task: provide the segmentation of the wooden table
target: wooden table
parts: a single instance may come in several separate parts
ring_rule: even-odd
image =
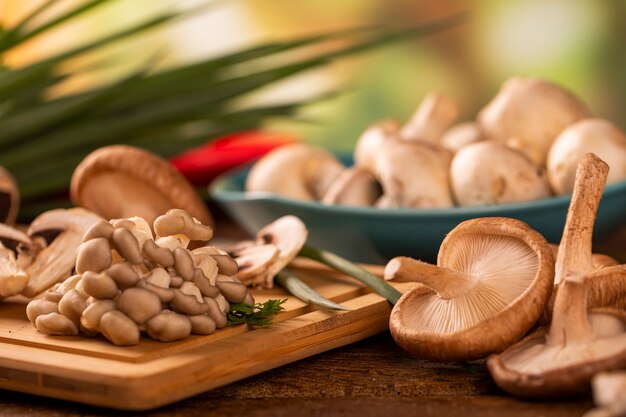
[[[222,415],[254,417],[259,416],[386,416],[450,416],[455,415],[487,417],[492,416],[580,416],[594,405],[589,397],[562,402],[526,402],[516,400],[506,395],[494,385],[482,361],[467,363],[441,364],[411,358],[395,345],[388,332],[360,342],[306,359],[148,413],[125,413],[0,390],[0,417],[27,416],[38,417],[77,416],[124,416],[139,415],[162,416],[217,416]],[[625,262],[626,232],[626,227],[604,242],[601,249]],[[240,230],[226,229],[229,236],[240,235]]]

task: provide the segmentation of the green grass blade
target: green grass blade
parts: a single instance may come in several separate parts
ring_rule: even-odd
[[[391,304],[395,304],[401,296],[400,292],[383,280],[375,275],[351,262],[330,252],[322,250],[305,245],[298,255],[307,258],[320,262],[334,269],[349,275],[358,280],[388,300]]]
[[[291,294],[303,301],[307,303],[313,304],[325,309],[350,311],[351,310],[322,296],[310,287],[289,270],[283,269],[274,279]]]
[[[106,101],[118,95],[142,76],[144,72],[130,75],[105,89],[69,100],[64,100],[60,102],[50,101],[39,106],[29,108],[10,117],[2,118],[2,130],[0,134],[0,147],[14,144],[26,138],[35,136],[62,123],[85,114]]]
[[[17,39],[20,33],[26,26],[30,22],[54,4],[58,2],[58,0],[48,0],[38,7],[35,8],[31,13],[27,15],[13,27],[2,32],[0,39],[0,54],[9,48],[20,42]]]

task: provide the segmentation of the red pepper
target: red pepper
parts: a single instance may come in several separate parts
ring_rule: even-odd
[[[174,166],[192,183],[199,186],[207,185],[210,181],[222,173],[237,166],[254,161],[275,148],[287,144],[297,142],[298,138],[291,134],[262,131],[246,131],[232,134],[222,137],[200,147],[192,149],[170,159]]]

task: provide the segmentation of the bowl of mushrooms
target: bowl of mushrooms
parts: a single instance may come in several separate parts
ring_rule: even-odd
[[[592,152],[608,163],[610,170],[595,229],[595,237],[606,235],[626,221],[626,135],[611,122],[593,117],[581,100],[562,87],[540,79],[515,77],[505,82],[498,93],[478,114],[475,121],[455,124],[459,107],[450,99],[434,92],[426,96],[410,120],[403,125],[395,120],[378,122],[367,128],[358,140],[353,155],[336,155],[308,144],[290,144],[274,150],[251,166],[218,178],[210,187],[211,196],[237,221],[252,234],[279,216],[290,214],[298,216],[310,226],[310,242],[356,261],[367,262],[383,262],[399,254],[432,261],[446,234],[462,221],[479,217],[507,217],[523,220],[553,243],[559,241],[564,225],[578,161],[585,153]]]

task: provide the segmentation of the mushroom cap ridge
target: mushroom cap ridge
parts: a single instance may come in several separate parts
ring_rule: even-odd
[[[420,301],[420,297],[435,293],[429,288],[419,285],[403,295],[393,309],[390,318],[390,331],[396,343],[415,356],[432,360],[449,361],[477,359],[485,356],[489,353],[503,350],[522,337],[537,321],[541,315],[550,296],[553,287],[554,257],[545,239],[537,232],[521,221],[505,218],[480,218],[463,222],[450,232],[442,244],[439,254],[438,265],[446,268],[445,257],[450,247],[458,244],[457,239],[468,234],[486,234],[494,236],[511,237],[525,243],[538,258],[538,267],[534,278],[529,286],[511,302],[494,315],[469,327],[448,333],[438,333],[408,326],[405,317],[406,313],[411,311],[411,304]]]

